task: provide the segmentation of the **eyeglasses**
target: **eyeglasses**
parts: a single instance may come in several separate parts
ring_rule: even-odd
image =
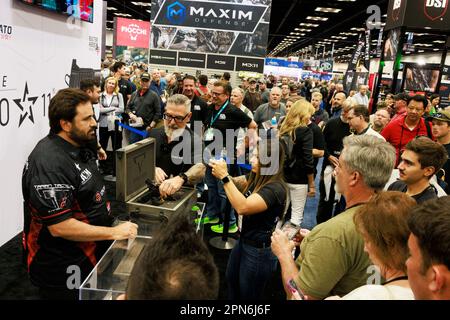
[[[170,121],[173,120],[176,122],[183,122],[189,114],[189,113],[184,116],[185,117],[179,116],[173,116],[166,113],[163,114],[163,119],[166,120]]]

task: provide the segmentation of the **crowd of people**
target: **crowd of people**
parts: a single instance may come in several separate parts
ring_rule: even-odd
[[[450,299],[450,199],[446,194],[449,190],[450,112],[439,108],[439,97],[407,94],[388,95],[375,106],[370,106],[369,88],[363,85],[351,94],[346,92],[340,82],[309,80],[299,83],[287,78],[244,78],[240,84],[233,87],[227,72],[219,79],[177,73],[169,74],[157,69],[148,70],[120,62],[105,62],[101,80],[82,80],[81,89],[64,89],[57,93],[49,106],[50,134],[39,143],[31,154],[24,169],[23,188],[25,207],[24,245],[31,281],[40,288],[43,298],[72,298],[77,294],[66,288],[66,268],[74,263],[81,266],[85,277],[107,247],[108,241],[137,236],[137,225],[130,222],[113,227],[110,209],[105,200],[105,188],[95,162],[98,158],[104,174],[109,173],[104,161],[115,156],[106,152],[110,138],[113,152],[121,147],[124,139],[130,144],[148,137],[154,138],[157,150],[155,176],[162,198],[174,194],[184,185],[195,187],[200,196],[207,186],[206,214],[196,223],[211,224],[211,231],[218,234],[239,232],[239,239],[229,256],[226,275],[229,298],[241,300],[260,299],[275,272],[280,272],[287,298],[324,299]],[[195,245],[197,239],[180,216],[170,227],[172,231],[159,233],[141,256],[132,273],[125,298],[186,299],[217,299],[218,272],[205,245]],[[316,196],[315,175],[320,175],[317,225],[312,230],[302,229],[306,200]],[[174,158],[179,143],[183,143],[183,151]]]

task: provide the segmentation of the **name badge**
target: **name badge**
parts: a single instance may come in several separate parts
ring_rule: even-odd
[[[198,111],[202,110],[201,109],[200,105],[195,105],[194,108],[194,110]]]
[[[204,141],[213,141],[214,139],[214,129],[212,128],[207,129],[204,133]]]
[[[226,120],[226,115],[224,114],[220,114],[219,117],[220,120]]]

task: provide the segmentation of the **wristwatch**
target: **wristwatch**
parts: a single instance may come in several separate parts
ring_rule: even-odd
[[[188,178],[186,174],[184,173],[180,173],[178,176],[182,178],[184,182],[183,184],[185,184],[188,180]]]
[[[231,181],[231,177],[232,176],[228,175],[227,176],[221,179],[223,183],[224,184],[225,184]]]

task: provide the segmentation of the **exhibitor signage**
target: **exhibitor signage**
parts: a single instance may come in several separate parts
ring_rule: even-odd
[[[177,64],[177,52],[175,51],[160,50],[156,50],[152,49],[151,51],[150,49],[150,59],[154,64],[167,65],[176,66]]]
[[[267,43],[269,31],[271,0],[243,1],[246,3],[238,3],[234,0],[163,0],[152,2],[151,18],[152,34],[151,49],[175,51],[179,53],[183,52],[202,53],[210,57],[205,62],[212,68],[220,70],[228,70],[243,71],[235,61],[236,57],[253,57],[264,58],[267,53]],[[177,60],[185,65],[186,61],[180,60],[180,53]],[[231,57],[224,60],[225,55]],[[151,58],[149,63],[155,63]],[[233,64],[235,69],[230,69]],[[263,69],[263,63],[259,69]]]
[[[205,68],[206,59],[206,55],[204,54],[191,53],[183,52],[179,52],[178,57],[178,66],[190,67],[197,68],[201,68],[201,69]]]
[[[235,64],[235,57],[231,56],[215,55],[209,54],[207,58],[207,68],[209,69],[230,70],[234,70]]]
[[[239,57],[236,60],[236,70],[253,72],[262,73],[263,73],[264,69],[264,63],[265,63],[264,59],[245,58]]]
[[[251,5],[212,1],[205,1],[180,0],[176,1],[165,1],[156,16],[154,23],[158,25],[191,27],[201,29],[209,29],[229,31],[231,30],[250,33],[254,33],[257,26],[268,9],[268,5]]]
[[[398,27],[404,26],[413,29],[420,29],[425,28],[433,30],[450,31],[450,12],[449,8],[450,4],[450,0],[390,0],[388,9],[388,13],[386,25],[386,30],[389,30]]]
[[[139,48],[149,48],[150,34],[150,22],[121,18],[115,18],[115,35],[116,39],[115,44],[117,46],[123,46]]]

